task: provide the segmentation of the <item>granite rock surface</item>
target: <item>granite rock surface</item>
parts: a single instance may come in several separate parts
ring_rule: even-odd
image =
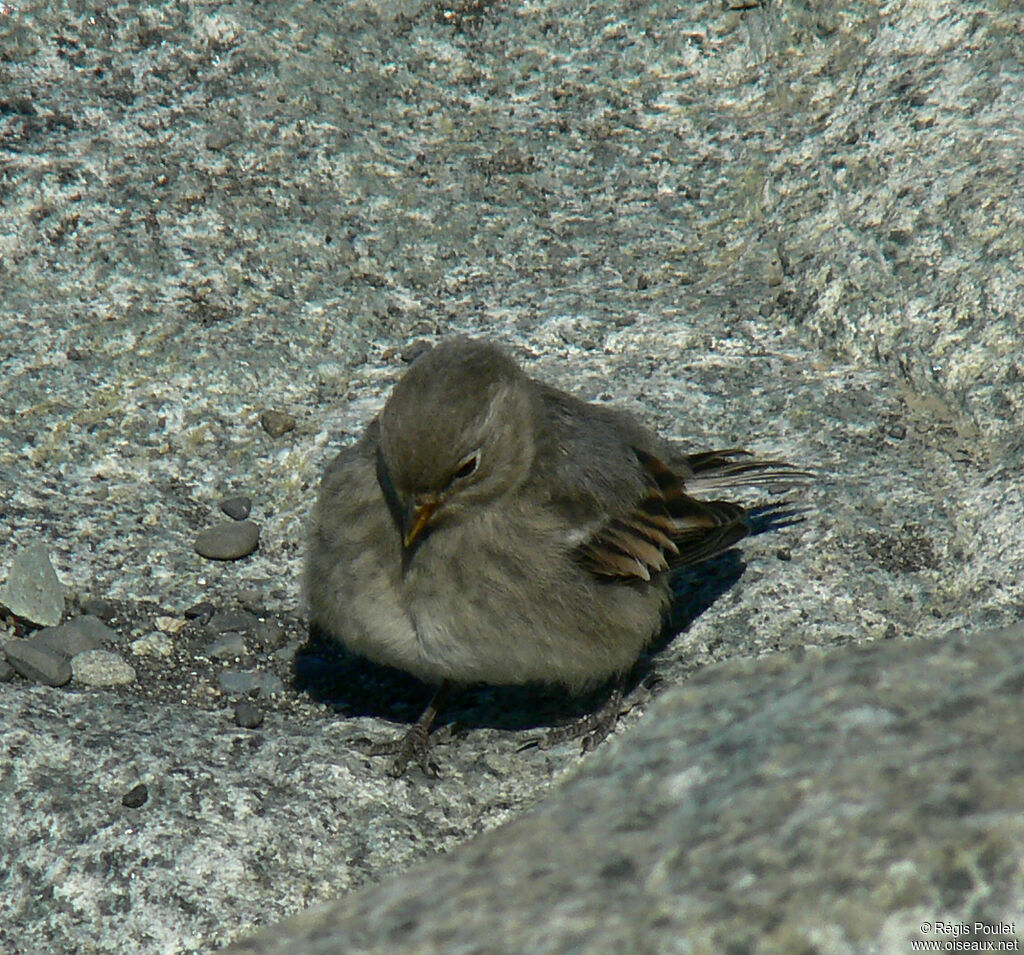
[[[827,648],[837,670],[909,646],[962,687],[959,658],[936,638],[1009,626],[1024,620],[1024,437],[1024,128],[1024,25],[1017,5],[1001,3],[828,4],[480,3],[84,4],[0,3],[0,579],[9,584],[16,552],[44,547],[62,585],[66,618],[101,616],[104,647],[136,673],[127,685],[42,687],[7,671],[0,686],[0,948],[14,952],[195,951],[216,947],[312,904],[388,878],[518,816],[577,770],[575,749],[520,749],[541,730],[583,707],[536,691],[474,690],[449,712],[464,728],[441,753],[443,779],[389,781],[356,743],[398,732],[421,708],[429,689],[307,643],[299,586],[305,521],[323,464],[364,426],[415,352],[448,335],[466,332],[504,340],[533,373],[592,400],[616,402],[692,449],[740,445],[820,468],[822,477],[800,497],[803,521],[752,536],[738,553],[681,580],[673,626],[640,669],[660,678],[653,707],[717,663],[761,668],[780,695],[801,647]],[[947,872],[949,916],[999,918],[1013,892],[1013,852],[993,819],[987,855],[960,863],[916,845],[904,914]],[[970,767],[957,742],[1006,717],[1010,696],[980,677],[968,728],[941,755],[931,742],[945,709],[905,726],[908,751]],[[210,561],[192,547],[228,497],[248,496],[260,548],[236,560]],[[929,802],[942,826],[955,827],[959,806],[1001,805],[977,768],[953,798]],[[832,736],[863,771],[875,809],[895,798],[853,731]],[[841,857],[781,855],[825,891],[847,870]],[[768,844],[747,842],[732,872],[772,870]],[[688,712],[666,702],[656,732],[687,739]],[[28,638],[40,620],[4,615],[0,643]],[[607,789],[626,746],[590,757]],[[656,731],[638,706],[621,733]],[[841,921],[843,943],[869,951],[871,942]],[[252,622],[215,629],[215,614],[250,614]],[[674,891],[689,891],[671,866],[657,877]],[[242,701],[258,708],[241,728],[233,716]],[[209,652],[231,631],[230,660]],[[975,671],[1004,665],[981,654]],[[920,769],[939,787],[940,764]]]
[[[697,952],[746,951],[854,953],[910,951],[913,940],[993,941],[1013,947],[1023,939],[1024,742],[1019,733],[1024,665],[1024,626],[935,640],[899,640],[833,651],[810,650],[715,665],[659,699],[632,733],[600,753],[539,806],[507,825],[390,881],[298,916],[229,951],[251,955],[351,952]]]

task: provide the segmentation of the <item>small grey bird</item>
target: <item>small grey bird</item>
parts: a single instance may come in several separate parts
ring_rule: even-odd
[[[560,684],[573,694],[627,673],[660,628],[669,599],[670,571],[720,554],[749,533],[743,506],[693,496],[739,485],[793,480],[807,474],[781,461],[758,459],[739,449],[685,455],[624,412],[588,403],[529,377],[501,347],[481,341],[457,337],[421,355],[395,387],[384,408],[355,445],[342,451],[327,467],[311,522],[305,578],[312,624],[354,652],[442,687],[402,742],[374,750],[397,755],[390,771],[399,776],[413,757],[427,773],[437,770],[429,758],[429,728],[452,684]],[[594,730],[599,742],[614,723],[621,699],[621,681],[610,702],[612,716]]]

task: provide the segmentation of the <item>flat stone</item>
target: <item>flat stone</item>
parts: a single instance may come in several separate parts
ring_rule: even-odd
[[[179,633],[184,629],[188,622],[186,618],[180,617],[160,615],[155,618],[155,622],[157,629],[171,635]]]
[[[284,685],[280,678],[274,674],[261,671],[246,671],[226,670],[220,674],[219,683],[221,689],[224,693],[235,696],[245,696],[257,691],[259,698],[265,698],[283,692]]]
[[[283,646],[273,651],[272,655],[275,659],[290,663],[294,661],[304,643],[302,640],[291,640]]]
[[[32,638],[34,642],[66,658],[70,659],[78,653],[101,648],[103,644],[68,632],[63,625],[56,627],[49,627],[43,628],[36,632]]]
[[[114,629],[107,625],[105,621],[97,616],[89,614],[83,614],[69,620],[64,626],[71,632],[78,633],[91,639],[108,642],[120,639],[120,634]]]
[[[174,642],[169,635],[160,631],[154,631],[131,642],[131,649],[134,654],[142,656],[153,656],[167,658],[173,656]]]
[[[100,687],[131,684],[136,680],[136,670],[117,653],[102,648],[79,653],[70,660],[74,681],[86,685]]]
[[[264,587],[251,586],[249,587],[239,587],[235,594],[237,600],[242,607],[258,616],[262,614],[265,608],[265,602],[266,596]]]
[[[72,670],[69,660],[60,654],[33,640],[16,639],[8,642],[4,647],[8,662],[20,674],[28,680],[52,686],[63,686],[72,679]]]
[[[259,622],[258,618],[253,614],[246,611],[226,611],[213,614],[208,623],[208,627],[215,632],[235,631],[249,631],[254,629]]]
[[[275,621],[271,620],[257,621],[253,631],[255,641],[263,650],[273,650],[280,646],[284,638],[285,632],[283,627]]]
[[[12,562],[6,583],[0,589],[0,604],[5,606],[16,616],[44,626],[54,626],[59,623],[64,611],[64,589],[53,568],[46,546],[41,543],[35,543],[18,550]]]
[[[91,650],[97,650],[118,639],[119,635],[98,618],[90,615],[82,615],[56,627],[43,628],[34,635],[33,640],[70,659],[78,654]]]
[[[218,660],[234,660],[247,654],[248,650],[243,635],[236,632],[226,632],[221,637],[214,641],[205,648],[206,655]]]
[[[259,526],[251,521],[221,523],[202,532],[196,539],[195,550],[203,557],[216,560],[236,560],[247,556],[257,549],[259,538]]]

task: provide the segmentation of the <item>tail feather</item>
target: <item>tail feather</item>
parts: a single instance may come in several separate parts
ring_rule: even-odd
[[[744,449],[732,448],[685,455],[682,460],[690,474],[684,480],[687,493],[700,494],[725,488],[745,486],[769,485],[786,487],[803,483],[817,476],[814,471],[798,467],[781,460],[755,457],[752,453]]]

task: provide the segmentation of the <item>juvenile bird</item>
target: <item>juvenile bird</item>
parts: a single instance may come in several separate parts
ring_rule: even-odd
[[[658,632],[669,600],[670,571],[720,554],[749,533],[743,506],[725,501],[697,499],[696,495],[732,486],[792,480],[806,474],[782,462],[755,458],[742,449],[683,454],[625,412],[585,402],[529,377],[504,349],[487,342],[458,337],[433,348],[413,364],[358,442],[340,453],[326,469],[311,521],[305,578],[312,624],[352,651],[440,686],[437,696],[401,742],[378,750],[396,754],[390,772],[400,776],[412,758],[428,773],[437,771],[429,756],[429,728],[452,684],[561,684],[572,694],[626,673]],[[610,702],[613,712],[594,731],[593,743],[606,735],[618,714],[621,681]]]

